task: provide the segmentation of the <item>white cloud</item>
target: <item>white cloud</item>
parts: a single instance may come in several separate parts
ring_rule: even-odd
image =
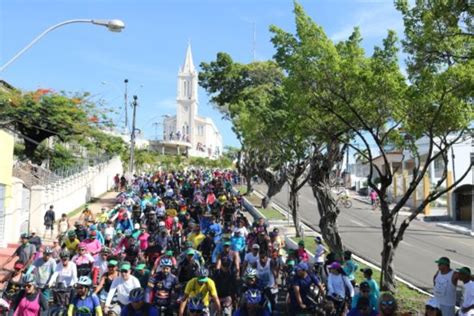
[[[399,34],[403,29],[403,22],[400,14],[395,9],[392,3],[372,0],[371,11],[367,7],[363,10],[360,10],[351,15],[352,19],[342,28],[331,35],[331,39],[335,41],[339,41],[347,39],[352,32],[355,26],[359,26],[361,34],[364,39],[371,38],[384,37],[389,29],[394,30]]]

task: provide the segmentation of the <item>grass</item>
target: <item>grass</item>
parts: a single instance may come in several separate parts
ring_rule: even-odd
[[[399,306],[399,311],[404,312],[415,312],[424,311],[426,302],[429,298],[428,296],[408,287],[408,286],[403,283],[396,281],[396,296]],[[309,251],[313,253],[316,245],[313,236],[308,236],[303,239],[305,243],[305,248]],[[363,273],[359,271],[356,274],[356,282],[359,284],[364,280]],[[373,279],[379,282],[380,280],[380,271],[373,269]],[[364,264],[358,261],[359,269],[370,268]],[[301,238],[296,238],[292,237],[291,239],[297,243]]]
[[[268,208],[266,209],[260,208],[257,209],[268,219],[266,220],[282,220],[287,219],[281,213],[273,208]]]

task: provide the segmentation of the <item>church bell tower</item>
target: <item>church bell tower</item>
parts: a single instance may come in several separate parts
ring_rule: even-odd
[[[195,119],[197,112],[198,99],[197,98],[197,89],[198,79],[196,70],[193,63],[191,45],[188,43],[185,60],[183,66],[179,69],[177,85],[177,103],[176,132],[179,132],[181,140],[192,144],[191,148],[195,149],[195,137],[196,133],[195,128]]]

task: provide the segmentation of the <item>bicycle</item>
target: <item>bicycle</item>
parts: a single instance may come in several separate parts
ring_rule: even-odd
[[[339,197],[336,201],[336,205],[339,204],[343,205],[346,208],[351,208],[352,206],[352,202],[350,199],[349,195],[345,194],[345,193],[343,194],[344,190],[343,192],[339,193]]]

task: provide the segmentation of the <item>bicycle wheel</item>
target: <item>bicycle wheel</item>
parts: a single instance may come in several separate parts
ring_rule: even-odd
[[[352,206],[352,202],[350,200],[346,200],[344,203],[344,206],[347,208],[351,208]]]

